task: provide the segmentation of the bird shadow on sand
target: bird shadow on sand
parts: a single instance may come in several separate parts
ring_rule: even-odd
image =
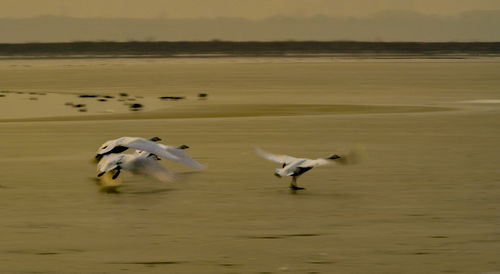
[[[344,191],[336,191],[332,190],[328,191],[324,191],[324,189],[316,189],[313,187],[309,187],[304,189],[296,190],[291,188],[287,189],[282,189],[278,191],[280,195],[295,195],[293,196],[308,198],[306,197],[324,198],[335,199],[339,200],[352,199],[356,198],[357,195],[351,193],[347,193]]]
[[[91,180],[99,187],[99,191],[103,193],[110,194],[133,194],[138,195],[151,194],[155,194],[168,192],[175,191],[175,188],[158,188],[160,184],[164,184],[166,186],[172,186],[168,183],[162,182],[152,179],[145,179],[149,182],[143,182],[143,180],[139,179],[142,176],[137,176],[134,178],[127,178],[127,183],[121,183],[111,184],[102,180],[99,178],[92,177]],[[178,183],[188,179],[192,175],[202,172],[196,171],[190,171],[188,172],[184,172],[176,173],[176,179],[173,183]]]
[[[147,194],[153,194],[169,192],[179,190],[176,188],[157,188],[158,184],[165,184],[165,186],[172,187],[176,184],[188,180],[192,176],[199,173],[203,173],[200,171],[189,171],[187,172],[175,172],[175,181],[169,183],[161,182],[154,180],[150,183],[153,184],[155,188],[151,189],[145,189],[147,188],[154,187],[150,185],[145,187],[140,190],[136,190],[142,182],[132,182],[134,190],[131,190],[132,186],[124,186],[125,190],[130,194],[140,194],[138,195]]]
[[[172,265],[185,264],[188,262],[182,261],[131,261],[129,262],[111,262],[107,263],[110,264],[133,265],[141,265],[151,267],[165,265],[163,266]]]
[[[103,193],[114,194],[118,194],[122,192],[120,190],[122,185],[121,184],[111,185],[105,184],[100,178],[92,177],[91,176],[90,180],[94,181],[95,185],[99,187],[99,191]]]
[[[155,194],[168,192],[175,191],[175,189],[165,188],[161,188],[163,189],[155,189],[147,190],[133,191],[127,192],[127,194],[140,195]]]
[[[139,187],[135,186],[130,186],[119,184],[121,185],[106,185],[102,184],[97,178],[96,183],[97,184],[101,193],[110,194],[126,194],[137,195],[158,194],[173,191],[176,189],[168,188],[155,188],[151,189],[151,187],[147,187],[139,189]]]
[[[308,237],[315,237],[320,236],[323,234],[315,233],[298,233],[294,234],[285,234],[265,235],[252,235],[242,236],[243,238],[252,239],[284,239],[289,238]]]

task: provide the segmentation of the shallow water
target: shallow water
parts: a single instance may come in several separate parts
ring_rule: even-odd
[[[372,61],[343,62],[336,60],[308,59],[299,61],[277,59],[239,59],[171,61],[165,60],[28,60],[0,62],[0,90],[62,92],[100,92],[104,94],[123,92],[145,96],[161,96],[167,93],[187,97],[179,106],[286,104],[366,104],[447,107],[446,111],[393,113],[369,112],[288,116],[276,115],[269,109],[266,116],[201,118],[86,121],[16,122],[0,123],[0,162],[1,166],[0,199],[1,270],[5,273],[276,273],[284,272],[299,273],[494,273],[500,271],[499,154],[500,104],[470,103],[465,101],[500,99],[500,63],[465,60],[411,61]],[[191,157],[209,166],[205,172],[195,172],[174,163],[165,163],[183,176],[178,182],[161,183],[149,178],[125,174],[119,193],[102,192],[95,180],[96,170],[90,160],[100,143],[119,136],[159,136],[169,144],[188,144]],[[288,188],[289,179],[272,177],[275,164],[258,158],[253,151],[254,144],[273,152],[315,158],[333,153],[344,154],[360,146],[365,153],[363,161],[356,165],[335,165],[315,169],[300,177],[299,184],[307,189],[293,194]],[[195,96],[200,92],[208,92],[208,100],[200,101]]]

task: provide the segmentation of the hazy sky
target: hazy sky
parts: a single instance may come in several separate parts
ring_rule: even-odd
[[[167,18],[202,18],[225,17],[241,17],[251,19],[259,19],[274,16],[311,16],[318,15],[358,17],[365,16],[384,10],[410,10],[423,13],[442,15],[455,15],[462,12],[472,10],[500,10],[500,0],[0,0],[0,17],[30,17],[42,15],[52,15],[82,17],[103,17],[154,18],[162,17]]]

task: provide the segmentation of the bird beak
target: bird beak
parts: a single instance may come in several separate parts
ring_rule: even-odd
[[[278,173],[274,173],[275,176],[279,178],[281,178],[281,177]]]
[[[98,174],[97,177],[101,177],[105,172],[102,172]]]

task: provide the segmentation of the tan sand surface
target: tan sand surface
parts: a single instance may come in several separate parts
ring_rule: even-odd
[[[500,147],[500,104],[465,101],[500,99],[500,63],[469,61],[374,62],[369,60],[353,62],[325,61],[293,62],[277,58],[257,62],[226,59],[212,63],[202,60],[183,63],[135,60],[80,60],[70,66],[67,60],[4,61],[0,65],[0,90],[18,91],[126,93],[154,98],[165,95],[187,96],[185,101],[168,102],[170,108],[119,114],[85,114],[78,119],[63,117],[0,122],[0,198],[1,272],[8,273],[500,273]],[[164,165],[182,175],[180,181],[163,184],[150,178],[124,173],[118,193],[102,192],[95,179],[95,166],[91,161],[99,144],[120,136],[158,136],[171,145],[188,144],[188,154],[209,167],[201,173],[165,160]],[[345,155],[354,150],[363,152],[363,161],[356,165],[332,165],[314,169],[301,177],[298,183],[307,189],[296,193],[289,192],[289,178],[276,178],[272,174],[277,165],[259,158],[252,150],[256,145],[273,152],[315,158],[335,153]],[[197,100],[198,92],[209,93],[207,100]]]

